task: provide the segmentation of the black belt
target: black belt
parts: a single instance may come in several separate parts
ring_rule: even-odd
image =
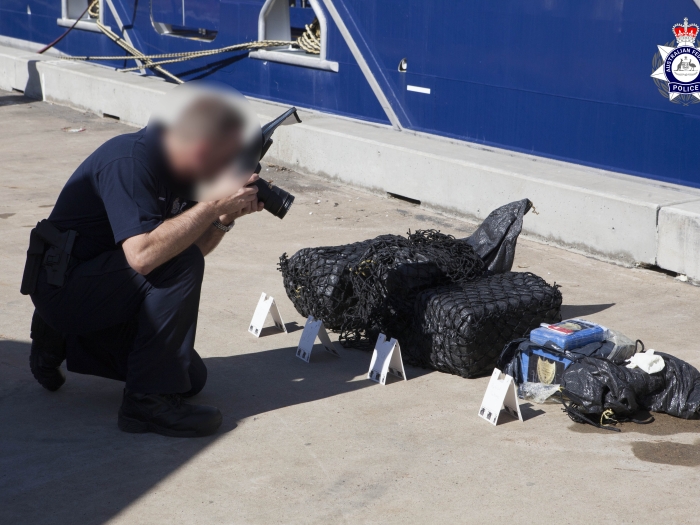
[[[25,295],[29,295],[35,291],[40,269],[45,266],[47,274],[47,282],[52,285],[63,286],[66,272],[71,261],[71,253],[77,232],[73,230],[62,232],[54,226],[47,219],[38,222],[36,227],[31,230],[29,247],[27,251],[27,257],[20,292]]]

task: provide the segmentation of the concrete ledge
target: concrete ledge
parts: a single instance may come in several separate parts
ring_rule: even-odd
[[[694,201],[683,204],[664,207],[660,210],[658,227],[659,239],[657,262],[662,268],[686,275],[695,280],[700,280],[700,202]]]
[[[628,265],[640,263],[656,265],[700,281],[700,190],[652,181],[625,175],[408,131],[398,132],[391,128],[311,111],[301,111],[303,124],[279,129],[267,160],[305,172],[315,173],[380,192],[390,192],[419,200],[425,205],[475,220],[481,220],[493,209],[507,202],[527,197],[535,203],[538,214],[529,214],[525,224],[525,234],[542,241],[602,259]],[[139,126],[145,125],[152,109],[160,95],[175,87],[158,79],[123,73],[91,64],[67,62],[12,48],[0,47],[0,90],[20,89],[28,96],[120,118],[124,122]],[[262,121],[278,115],[284,106],[259,100],[251,100]]]
[[[26,96],[93,112],[102,115],[118,116],[124,122],[139,126],[145,125],[153,108],[160,96],[175,86],[157,78],[121,73],[116,70],[84,62],[72,62],[13,48],[0,47],[0,89],[23,91]]]

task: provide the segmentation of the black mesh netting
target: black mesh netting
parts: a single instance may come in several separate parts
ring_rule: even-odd
[[[386,235],[362,242],[335,247],[305,248],[288,258],[285,253],[279,261],[286,291],[299,313],[306,317],[310,315],[323,320],[326,327],[339,332],[341,342],[361,346],[374,341],[380,332],[391,334],[401,333],[406,322],[411,319],[416,295],[426,288],[453,282],[465,282],[482,276],[484,264],[468,243],[433,230],[416,232],[405,237]]]
[[[281,255],[279,267],[283,277],[286,293],[299,313],[306,318],[310,315],[323,320],[326,327],[335,331],[340,331],[345,323],[348,309],[356,303],[356,299],[353,295],[349,277],[350,268],[354,268],[362,259],[363,254],[373,242],[389,241],[393,239],[404,240],[401,236],[385,235],[375,239],[339,246],[301,249],[290,258],[285,254]]]
[[[398,338],[404,334],[411,321],[416,296],[422,291],[442,284],[468,282],[480,277],[484,271],[484,264],[471,246],[465,242],[433,230],[419,230],[405,238],[375,239],[363,254],[360,262],[349,271],[349,283],[356,300],[346,313],[345,323],[341,327],[340,341],[356,345],[366,342],[373,343],[381,332]]]
[[[543,322],[557,322],[561,320],[560,308],[563,298],[556,286],[551,286],[535,274],[507,272],[503,274],[489,276],[475,282],[434,288],[419,294],[415,303],[412,334],[406,334],[401,344],[404,357],[407,361],[418,366],[428,367],[466,377],[474,377],[492,372],[499,354],[508,341],[524,336]]]

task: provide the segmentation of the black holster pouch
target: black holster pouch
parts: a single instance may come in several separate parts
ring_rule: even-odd
[[[27,258],[20,290],[22,294],[27,295],[31,294],[35,291],[40,269],[42,265],[47,269],[47,283],[58,287],[63,286],[67,269],[71,259],[71,253],[77,232],[73,230],[62,232],[52,225],[47,219],[38,222],[36,227],[31,230],[29,247],[27,251]]]

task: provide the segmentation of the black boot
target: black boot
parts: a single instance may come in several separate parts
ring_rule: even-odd
[[[60,366],[66,357],[66,349],[65,338],[58,332],[45,323],[35,309],[32,320],[31,333],[32,343],[30,357],[30,369],[36,380],[45,388],[51,391],[57,391],[66,381],[65,374]]]
[[[215,433],[223,421],[221,413],[217,408],[203,405],[191,405],[184,402],[180,394],[143,394],[131,392],[125,389],[123,398],[123,402],[118,414],[118,426],[122,431],[134,433],[154,432],[162,435],[176,437],[194,437],[205,436]]]

